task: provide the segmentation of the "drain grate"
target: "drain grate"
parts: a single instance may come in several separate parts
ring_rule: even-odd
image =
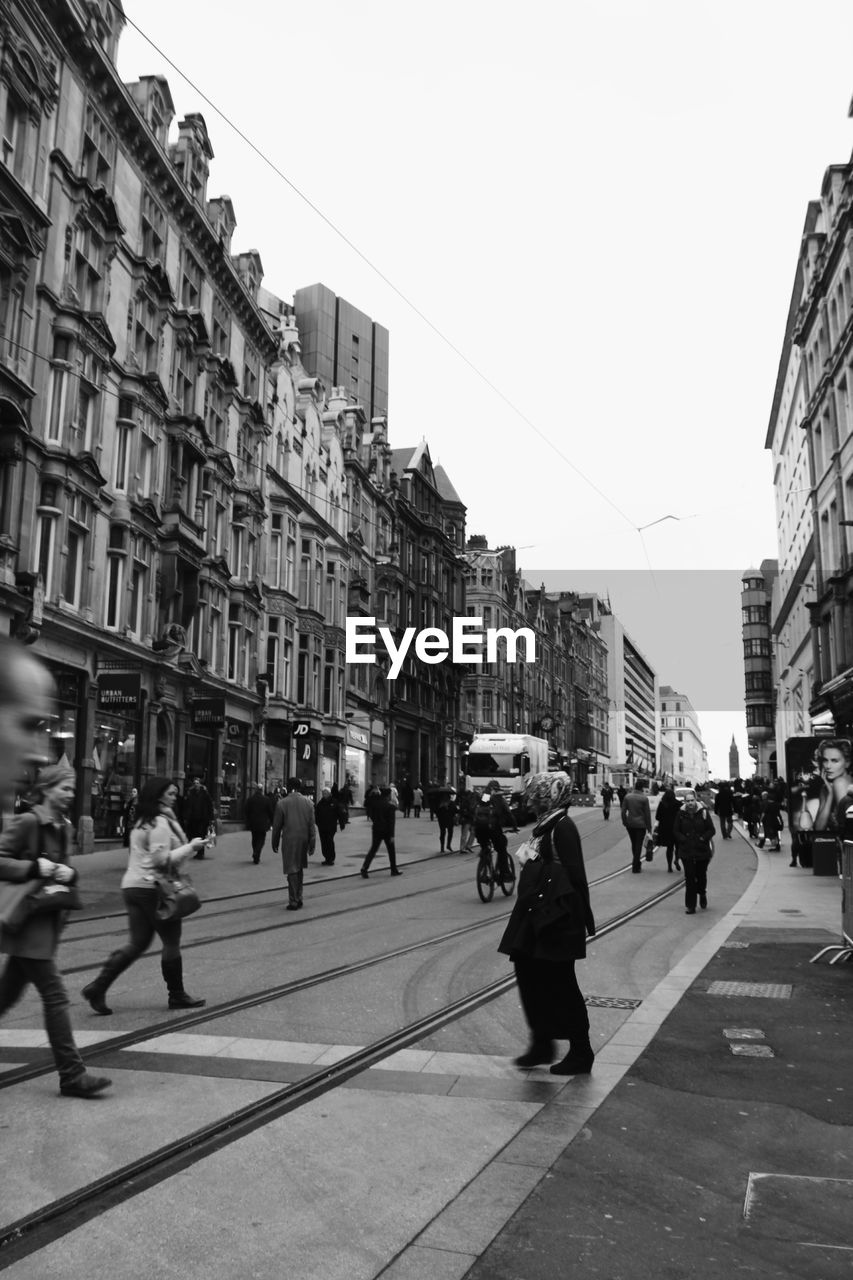
[[[723,1033],[726,1038],[730,1040],[761,1040],[765,1039],[763,1030],[755,1028],[724,1028]]]
[[[771,1058],[775,1056],[771,1047],[765,1044],[755,1044],[739,1043],[730,1045],[730,1050],[733,1055],[757,1058]]]
[[[727,948],[728,949],[745,949],[749,948],[750,944],[749,942],[739,941],[729,941],[721,944],[721,949]]]
[[[602,1008],[625,1009],[635,1009],[643,1002],[639,999],[617,997],[587,996],[585,999],[585,1004],[590,1007]]]
[[[750,982],[724,981],[714,981],[709,984],[707,994],[715,996],[738,997],[754,997],[784,999],[791,998],[793,990],[792,984],[782,984]]]

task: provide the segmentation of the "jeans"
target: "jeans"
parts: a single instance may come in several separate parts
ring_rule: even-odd
[[[181,919],[161,921],[155,915],[158,902],[157,888],[126,888],[121,891],[128,914],[129,941],[118,951],[130,964],[147,950],[156,934],[163,943],[162,956],[165,961],[177,959],[180,955],[180,944],[182,924]]]
[[[13,1006],[30,983],[37,989],[42,1001],[45,1028],[62,1085],[71,1083],[84,1073],[85,1068],[74,1040],[69,1013],[69,1003],[64,983],[53,959],[32,959],[10,956],[0,978],[0,1015]]]
[[[645,828],[639,828],[632,827],[627,828],[631,844],[633,864],[634,868],[640,866],[643,856],[643,847],[647,833]]]
[[[695,910],[698,896],[704,898],[707,888],[708,859],[700,859],[688,856],[682,859],[682,865],[685,877],[685,905],[688,910]]]
[[[448,851],[451,847],[454,828],[454,818],[445,816],[441,811],[438,811],[438,818],[440,841],[440,847],[444,851],[446,839]]]
[[[731,838],[733,827],[733,820],[731,816],[723,814],[719,816],[721,835],[723,839]]]
[[[391,871],[397,871],[395,842],[393,837],[383,837],[374,835],[370,847],[363,864],[363,870],[368,870],[373,859],[383,841],[388,852]]]
[[[462,821],[460,828],[460,851],[465,852],[471,851],[474,841],[474,832],[473,823]]]

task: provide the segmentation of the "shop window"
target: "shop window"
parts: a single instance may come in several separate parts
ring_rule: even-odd
[[[48,381],[47,408],[47,440],[52,443],[62,443],[69,375],[71,371],[71,340],[67,335],[55,334]]]
[[[138,745],[137,741],[138,723],[135,717],[121,717],[98,711],[93,751],[92,813],[95,839],[115,839],[121,836],[123,828],[123,815],[138,774]]]

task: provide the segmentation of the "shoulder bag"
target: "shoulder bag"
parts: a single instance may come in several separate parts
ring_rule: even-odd
[[[201,908],[201,900],[188,874],[176,868],[170,857],[163,871],[158,871],[156,883],[158,898],[155,914],[158,921],[165,921],[185,918]],[[166,820],[175,838],[180,840],[184,834],[181,828],[167,818]]]
[[[82,903],[74,885],[29,880],[21,883],[4,883],[0,889],[0,926],[10,933],[18,932],[30,918],[36,915],[54,914],[64,910],[81,909]]]

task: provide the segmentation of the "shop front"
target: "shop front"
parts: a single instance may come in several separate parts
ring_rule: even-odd
[[[370,748],[371,760],[366,782],[387,781],[387,726],[378,716],[371,719],[370,742]]]
[[[185,789],[189,787],[193,779],[198,777],[209,792],[216,806],[218,798],[219,757],[220,743],[226,723],[224,697],[196,698],[191,705],[191,729],[185,734],[184,759]]]
[[[416,735],[414,731],[397,725],[394,737],[394,749],[393,772],[390,781],[396,782],[405,777],[415,779],[416,751]]]
[[[302,786],[303,794],[319,799],[318,785],[320,776],[320,755],[322,740],[320,732],[313,728],[310,721],[295,721],[291,727],[295,750],[294,775],[298,778]]]
[[[340,741],[332,739],[323,739],[321,764],[322,772],[321,787],[330,789],[336,785],[341,785],[342,781],[339,777],[341,746]]]
[[[266,794],[271,794],[278,788],[283,788],[290,773],[290,764],[291,734],[289,722],[269,719],[266,725],[266,748],[263,783]]]
[[[245,801],[247,793],[248,739],[249,726],[245,723],[229,718],[226,722],[222,751],[222,779],[219,800],[219,816],[222,821],[241,822],[244,817]]]
[[[370,737],[364,730],[348,725],[346,734],[345,755],[345,766],[346,780],[353,795],[353,803],[357,806],[363,806],[365,792],[369,782]]]
[[[116,672],[99,672],[97,679],[97,697],[92,752],[91,811],[95,840],[115,840],[121,838],[123,827],[123,815],[133,789],[139,787],[140,777],[142,723],[141,719],[142,697],[140,673]]]

